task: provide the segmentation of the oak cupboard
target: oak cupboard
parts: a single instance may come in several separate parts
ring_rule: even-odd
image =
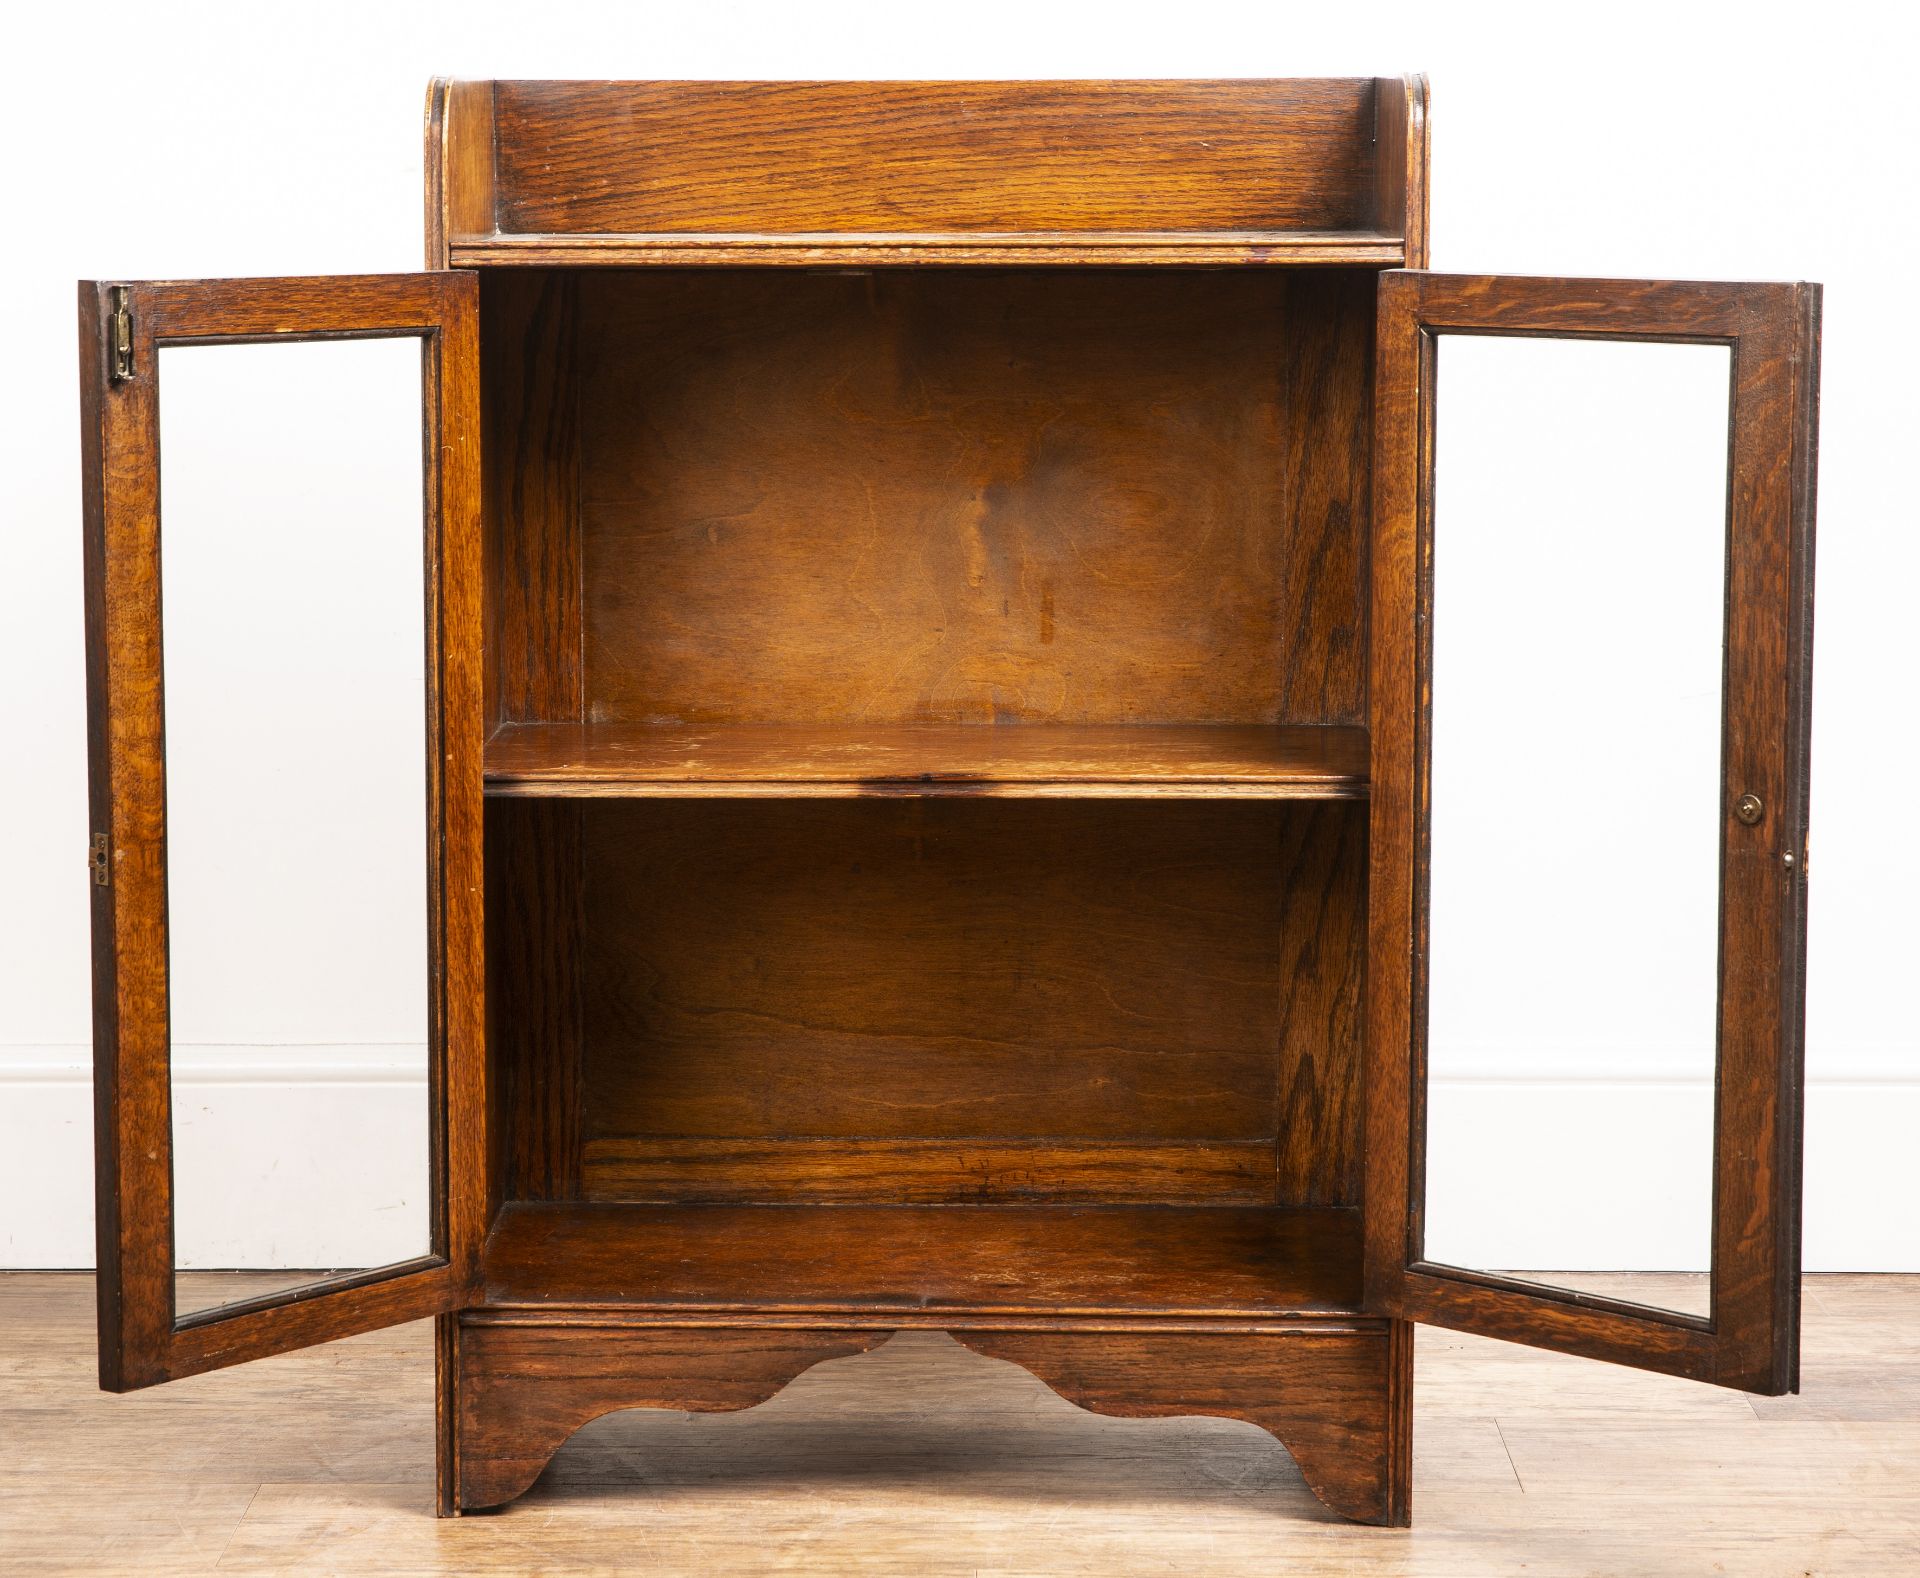
[[[1271,1430],[1329,1508],[1368,1523],[1408,1521],[1413,1321],[1425,1321],[1766,1394],[1796,1387],[1801,1049],[1818,286],[1458,277],[1427,272],[1427,87],[1416,78],[1294,81],[910,83],[434,82],[427,119],[427,273],[382,277],[81,285],[102,1385],[123,1391],[424,1315],[438,1318],[439,1510],[450,1515],[517,1497],[572,1431],[610,1408],[734,1409],[760,1402],[811,1365],[922,1326],[1026,1367],[1075,1403],[1116,1415],[1229,1414]],[[1446,336],[1535,336],[1725,346],[1729,358],[1711,1306],[1662,1311],[1428,1259],[1424,1243],[1436,364]],[[175,1309],[158,379],[161,347],[397,336],[422,345],[432,1217],[430,1253],[207,1311]],[[1526,766],[1524,728],[1488,788]]]

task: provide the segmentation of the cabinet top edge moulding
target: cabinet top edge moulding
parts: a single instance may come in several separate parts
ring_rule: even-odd
[[[742,82],[432,81],[426,106],[427,266],[673,265],[856,267],[908,264],[1118,266],[1275,264],[1425,267],[1427,223],[1426,79],[1409,77],[1120,81]]]

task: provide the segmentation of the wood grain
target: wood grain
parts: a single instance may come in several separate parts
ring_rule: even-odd
[[[459,1332],[458,1506],[463,1511],[497,1506],[525,1492],[566,1438],[596,1417],[615,1408],[642,1406],[700,1412],[736,1410],[762,1403],[816,1363],[861,1352],[886,1339],[886,1331],[627,1331],[616,1333],[581,1327],[512,1327],[468,1324]]]
[[[1811,606],[1813,416],[1818,364],[1819,289],[1814,286],[1531,279],[1388,273],[1381,277],[1373,565],[1371,915],[1369,929],[1367,1276],[1369,1308],[1773,1395],[1793,1389],[1797,1364],[1808,676]],[[1423,1259],[1426,908],[1433,528],[1434,337],[1446,331],[1725,344],[1731,347],[1722,873],[1712,1319],[1632,1306],[1572,1289],[1547,1295],[1511,1279],[1430,1264]],[[1771,809],[1756,827],[1738,823],[1731,807],[1751,791]]]
[[[1061,1143],[1053,1140],[808,1138],[694,1139],[615,1136],[590,1141],[585,1154],[586,1199],[633,1202],[981,1203],[985,1202],[1270,1204],[1275,1200],[1274,1145],[1268,1141]]]
[[[1279,845],[1287,804],[913,801],[596,803],[586,825],[585,1092],[589,1137],[876,1138],[1273,1143],[1280,980]]]
[[[854,276],[760,271],[595,272],[579,280],[579,313],[598,327],[579,348],[587,720],[667,723],[1360,723],[1363,704],[1365,462],[1371,273],[902,271]]]
[[[1244,1331],[1163,1334],[976,1329],[957,1334],[965,1347],[1028,1369],[1069,1400],[1101,1412],[1136,1418],[1222,1414],[1255,1422],[1283,1441],[1321,1502],[1345,1516],[1368,1522],[1405,1522],[1405,1486],[1394,1482],[1388,1439],[1392,1347],[1384,1329],[1268,1334]],[[567,1436],[611,1408],[647,1406],[702,1412],[738,1409],[763,1401],[815,1363],[869,1349],[889,1334],[873,1329],[787,1331],[496,1325],[477,1320],[461,1328],[462,1395],[471,1401],[461,1421],[462,1503],[470,1508],[494,1505],[525,1492]]]
[[[1340,727],[1215,725],[1147,726],[738,725],[713,728],[618,723],[507,725],[496,731],[487,746],[488,794],[597,797],[856,796],[864,794],[969,795],[1119,794],[1254,795],[1264,798],[1356,798],[1365,794],[1365,731]]]
[[[1080,269],[1102,267],[1398,267],[1408,263],[1402,238],[1372,231],[1184,231],[679,233],[499,234],[453,243],[447,253],[451,266],[487,269],[566,267],[636,268],[645,267],[863,268],[919,265]]]
[[[488,1054],[490,1071],[488,1128],[495,1209],[507,1199],[566,1200],[581,1194],[582,1038],[580,978],[583,933],[580,808],[567,804],[503,802],[489,804],[486,817]]]
[[[480,278],[487,553],[487,703],[489,719],[578,720],[583,708],[578,380],[576,374],[577,296],[570,276],[557,272]],[[489,807],[487,815],[487,1003],[492,1094],[489,1128],[495,1198],[567,1199],[580,1192],[580,970],[582,857],[580,816],[572,807]]]
[[[497,219],[494,174],[494,84],[489,81],[463,81],[435,77],[428,85],[425,117],[426,269],[443,270],[452,266],[451,250],[460,237],[493,231]]]
[[[1093,1411],[1134,1418],[1220,1413],[1257,1424],[1285,1444],[1310,1488],[1327,1508],[1359,1522],[1405,1526],[1410,1520],[1409,1462],[1394,1442],[1397,1353],[1393,1337],[1384,1330],[1266,1335],[1235,1333],[1078,1333],[1023,1331],[960,1331],[955,1338],[973,1351],[1021,1365],[1070,1401]]]
[[[575,281],[561,271],[509,276],[491,272],[481,275],[482,393],[485,421],[488,646],[488,717],[497,720],[577,720],[583,715],[582,584],[579,492],[579,382],[574,365],[579,327]]]
[[[1359,1297],[1359,1219],[1352,1210],[1217,1206],[517,1205],[504,1210],[486,1247],[483,1303],[537,1309],[609,1305],[663,1311],[937,1316],[962,1321],[980,1314],[1255,1316],[1355,1313]]]
[[[1376,274],[1357,270],[1293,275],[1289,282],[1288,327],[1277,354],[1282,406],[1278,563],[1275,569],[1274,610],[1288,625],[1273,658],[1280,685],[1279,721],[1356,724],[1366,719],[1367,551],[1371,469],[1372,363]]]
[[[1425,79],[1371,79],[1085,82],[434,82],[428,91],[428,266],[892,266],[928,263],[997,266],[1425,266]]]
[[[1372,228],[1375,84],[1369,79],[1114,82],[499,82],[495,87],[499,230],[506,232],[879,232],[928,231],[1347,230]]]
[[[1278,886],[1281,897],[1279,978],[1281,983],[1276,1076],[1278,1090],[1277,1201],[1297,1205],[1360,1205],[1363,1186],[1362,1112],[1366,1093],[1362,1081],[1367,893],[1367,817],[1362,805],[1297,806],[1282,820]]]
[[[1403,238],[1405,269],[1427,269],[1428,265],[1430,135],[1428,117],[1429,87],[1424,74],[1410,74],[1398,79],[1377,78],[1375,109],[1377,223]]]

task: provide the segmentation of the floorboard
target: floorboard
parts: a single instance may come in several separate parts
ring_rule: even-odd
[[[1723,1573],[1750,1578],[1920,1573],[1920,1276],[1809,1279],[1805,1394],[1769,1401],[1444,1332],[1420,1333],[1413,1530],[1350,1527],[1321,1512],[1272,1438],[1233,1420],[1115,1420],[1077,1411],[1017,1368],[973,1356],[937,1332],[909,1332],[867,1354],[817,1367],[765,1406],[736,1415],[616,1414],[581,1431],[531,1493],[500,1514],[449,1521],[432,1518],[431,1328],[418,1324],[118,1398],[95,1389],[91,1279],[77,1274],[7,1274],[0,1285],[0,1573],[487,1573],[830,1573],[985,1578],[1138,1573],[1573,1578]]]

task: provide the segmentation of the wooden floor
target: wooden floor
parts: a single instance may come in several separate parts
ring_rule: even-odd
[[[443,1522],[432,1517],[431,1328],[419,1324],[121,1398],[95,1390],[91,1280],[81,1275],[0,1275],[0,1573],[530,1573],[1012,1575],[1073,1574],[1424,1575],[1643,1578],[1666,1574],[1920,1575],[1920,1277],[1824,1277],[1808,1281],[1802,1397],[1764,1400],[1436,1331],[1420,1334],[1413,1530],[1369,1530],[1330,1520],[1307,1493],[1284,1450],[1252,1426],[1225,1420],[1115,1420],[1079,1412],[1018,1369],[969,1354],[938,1333],[903,1334],[871,1353],[819,1366],[763,1407],[735,1415],[620,1413],[583,1430],[529,1495],[499,1514]]]

